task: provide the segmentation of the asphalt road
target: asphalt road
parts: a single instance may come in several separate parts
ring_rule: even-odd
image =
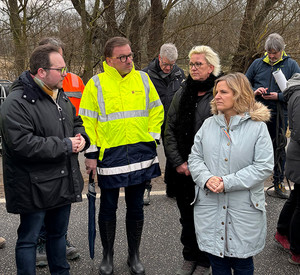
[[[180,266],[182,261],[181,251],[179,213],[175,200],[165,197],[163,178],[161,177],[156,179],[151,197],[151,205],[145,207],[145,222],[143,235],[140,252],[142,260],[145,266],[147,275],[173,275]],[[255,274],[260,275],[300,275],[300,266],[293,266],[288,261],[289,254],[278,247],[274,240],[277,219],[284,202],[284,200],[267,196],[266,195],[268,224],[268,232],[264,251],[254,258],[255,264]],[[100,237],[97,228],[97,234],[95,250],[95,257],[93,261],[89,258],[87,227],[87,198],[80,203],[73,204],[69,228],[69,238],[73,244],[79,248],[80,252],[80,259],[70,262],[70,273],[75,275],[90,274],[98,274],[98,268],[102,257],[101,252],[101,248]],[[0,250],[0,275],[7,275],[16,274],[16,270],[14,256],[14,248],[16,240],[16,231],[19,223],[19,219],[18,215],[9,214],[6,212],[4,200],[0,198],[0,235],[6,238],[7,244],[5,248]],[[126,263],[127,255],[127,244],[125,230],[125,204],[122,191],[121,193],[117,215],[118,220],[115,244],[115,255],[114,259],[115,267],[115,275],[124,275],[129,273]],[[50,274],[48,268],[37,268],[37,274]],[[162,161],[162,169],[164,166],[163,154],[160,147],[159,157]],[[99,198],[97,198],[97,212],[99,207]],[[268,181],[265,186],[269,186]]]

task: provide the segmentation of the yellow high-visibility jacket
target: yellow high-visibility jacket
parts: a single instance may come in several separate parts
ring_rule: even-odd
[[[160,138],[160,132],[164,117],[164,113],[163,106],[153,84],[147,74],[141,71],[136,71],[133,66],[133,70],[123,78],[116,69],[108,65],[105,61],[103,64],[104,72],[97,75],[90,79],[86,86],[81,100],[79,113],[83,120],[85,129],[90,139],[91,145],[87,152],[89,158],[98,158],[98,169],[97,167],[99,186],[102,188],[111,188],[124,187],[141,183],[152,178],[159,176],[160,172],[156,150],[156,144],[155,140]]]

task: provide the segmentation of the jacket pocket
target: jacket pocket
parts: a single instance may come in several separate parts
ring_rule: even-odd
[[[30,173],[31,187],[33,203],[37,208],[44,209],[52,208],[66,203],[71,202],[71,197],[69,185],[68,170],[66,166],[54,167],[49,166],[47,170],[42,169],[38,171],[34,171]]]
[[[250,190],[250,199],[254,208],[263,212],[266,212],[265,205],[265,200],[264,193],[262,192],[254,192]]]

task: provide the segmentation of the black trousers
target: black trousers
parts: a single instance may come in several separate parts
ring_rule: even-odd
[[[273,171],[273,183],[276,184],[283,182],[284,178],[284,172],[286,157],[284,138],[287,128],[287,120],[288,122],[287,114],[282,109],[282,115],[283,117],[279,119],[279,126],[277,126],[277,113],[273,113],[272,112],[270,121],[267,122],[267,125],[270,136],[272,140],[274,152],[274,156],[275,164]],[[276,140],[276,131],[280,131],[279,132],[278,140]]]
[[[290,242],[290,250],[295,254],[300,255],[300,184],[294,184],[294,190],[292,190],[290,195],[288,199],[285,203],[281,211],[277,225],[277,229],[280,234],[287,236]]]
[[[181,242],[183,245],[183,251],[182,251],[184,259],[188,261],[196,261],[199,266],[209,267],[210,265],[209,259],[206,253],[201,251],[200,250],[197,243],[194,224],[193,205],[190,203],[193,202],[195,195],[195,185],[192,180],[191,176],[187,176],[177,173],[175,184],[176,186],[176,199],[177,203],[180,213],[180,222],[182,226],[181,238]]]

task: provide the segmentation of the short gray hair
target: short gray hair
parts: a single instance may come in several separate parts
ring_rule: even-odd
[[[268,51],[274,50],[278,52],[280,52],[284,50],[285,46],[284,40],[283,40],[282,36],[281,36],[277,33],[273,33],[269,35],[265,43],[265,50]]]
[[[211,47],[203,45],[199,45],[201,46],[194,46],[190,51],[188,56],[189,56],[190,59],[193,54],[204,54],[206,59],[207,63],[214,66],[213,74],[214,76],[218,76],[220,74],[221,70],[220,59],[218,55]]]
[[[175,45],[171,43],[166,43],[162,45],[160,49],[160,56],[163,57],[167,58],[170,61],[176,61],[178,57],[178,53],[177,49]]]
[[[49,44],[57,47],[62,49],[63,53],[65,50],[65,45],[59,38],[55,37],[47,37],[43,38],[43,39],[39,41],[39,46],[44,45],[45,45]]]

